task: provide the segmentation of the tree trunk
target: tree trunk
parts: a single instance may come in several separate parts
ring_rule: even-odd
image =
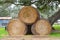
[[[50,22],[52,26],[56,20],[57,21],[60,17],[60,10],[57,12],[48,19]]]

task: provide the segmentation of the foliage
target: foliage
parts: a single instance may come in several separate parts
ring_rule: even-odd
[[[7,11],[3,9],[0,9],[0,17],[5,17],[9,15]]]
[[[23,3],[23,5],[31,5],[31,0],[20,0],[20,3]]]
[[[4,4],[0,4],[0,17],[4,17],[9,16],[8,10],[5,9],[11,4],[6,3]]]
[[[54,13],[58,10],[58,6],[60,1],[58,0],[34,0],[36,1],[30,0],[0,0],[1,5],[2,3],[5,4],[3,3],[8,3],[8,2],[12,4],[14,4],[18,2],[20,6],[21,5],[25,5],[26,6],[27,5],[28,6],[32,4],[34,4],[40,12],[42,14],[40,15],[46,18],[48,18],[52,16],[53,14],[54,16]],[[2,13],[2,15],[3,15],[3,14]]]

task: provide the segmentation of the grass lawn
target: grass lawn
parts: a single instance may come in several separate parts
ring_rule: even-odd
[[[2,38],[6,35],[9,33],[4,29],[6,28],[0,28],[0,38]],[[55,32],[52,33],[48,36],[59,37],[60,37],[60,33],[53,33]],[[53,26],[56,30],[60,30],[60,25],[53,25]]]
[[[52,26],[57,30],[60,30],[60,25],[55,24],[55,25]]]
[[[55,37],[60,37],[60,33],[52,33],[48,36]]]
[[[9,33],[4,29],[6,28],[0,28],[0,38],[2,38],[2,37],[7,35]]]
[[[60,37],[60,33],[53,32],[49,35],[55,37]],[[56,30],[60,30],[60,25],[55,24],[54,26],[53,24],[54,29]]]

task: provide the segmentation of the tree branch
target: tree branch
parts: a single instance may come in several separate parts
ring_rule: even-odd
[[[60,17],[60,10],[57,12],[48,19],[51,24],[52,26],[56,20],[57,21]]]

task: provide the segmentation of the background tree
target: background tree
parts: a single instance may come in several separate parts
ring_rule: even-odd
[[[42,17],[43,18],[48,19],[50,22],[52,26],[56,20],[57,21],[60,17],[60,8],[58,7],[60,3],[60,0],[0,0],[0,3],[10,3],[14,4],[18,2],[20,6],[21,5],[25,5],[26,6],[27,5],[28,6],[32,4],[34,4],[40,12],[40,13]],[[3,13],[7,15],[8,15],[8,13],[6,14],[5,12]],[[0,13],[2,16],[3,14],[2,12],[2,14]]]
[[[56,20],[57,21],[60,17],[60,9],[59,4],[60,6],[60,0],[38,0],[36,4],[35,2],[35,4],[40,11],[41,16],[44,18],[49,20],[51,24],[52,26]]]

